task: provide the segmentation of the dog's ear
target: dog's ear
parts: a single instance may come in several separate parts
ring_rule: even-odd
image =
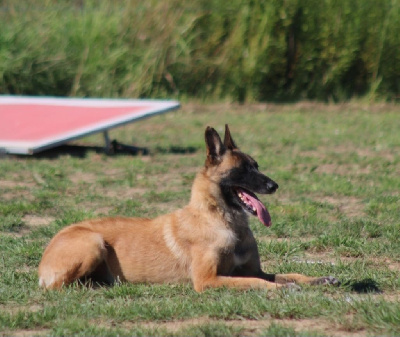
[[[238,149],[238,148],[234,142],[231,136],[230,130],[229,129],[228,124],[225,124],[225,130],[224,145],[227,149],[231,150]]]
[[[210,127],[207,127],[205,133],[205,140],[206,144],[207,156],[206,164],[215,165],[219,164],[221,162],[223,154],[225,153],[226,149],[223,143],[222,142],[220,137],[216,130]]]

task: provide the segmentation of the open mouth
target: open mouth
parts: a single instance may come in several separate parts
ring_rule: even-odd
[[[271,218],[269,213],[267,209],[254,193],[251,192],[242,188],[235,188],[235,192],[238,197],[238,199],[244,210],[245,210],[254,216],[257,216],[262,223],[267,227],[271,226]]]

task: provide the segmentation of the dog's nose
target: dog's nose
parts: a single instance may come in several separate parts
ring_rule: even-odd
[[[276,191],[279,187],[278,184],[273,181],[271,181],[267,183],[267,189],[272,193]]]

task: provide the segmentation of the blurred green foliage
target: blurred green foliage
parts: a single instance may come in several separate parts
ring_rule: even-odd
[[[46,0],[0,0],[0,94],[114,97],[163,97],[196,98],[213,100],[226,99],[236,101],[289,101],[303,99],[313,99],[329,101],[342,101],[357,97],[365,97],[370,100],[399,100],[400,94],[400,0],[284,0],[232,0],[228,2],[220,0],[200,0],[193,2],[181,0],[155,1],[124,0],[112,1],[72,0],[68,1]]]

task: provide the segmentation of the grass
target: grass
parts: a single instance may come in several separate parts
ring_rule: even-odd
[[[340,105],[316,105],[305,103],[293,105],[202,105],[188,103],[180,110],[111,131],[111,136],[121,142],[147,146],[151,155],[141,156],[119,155],[107,156],[85,146],[102,144],[101,137],[95,135],[79,141],[84,153],[79,155],[73,151],[51,151],[32,157],[9,156],[0,159],[0,332],[9,335],[113,335],[214,336],[238,335],[310,336],[400,334],[400,280],[400,211],[399,195],[400,145],[398,107],[393,105],[367,106],[358,104]],[[56,232],[67,225],[88,218],[111,215],[136,216],[155,216],[185,205],[190,195],[191,181],[204,160],[203,133],[206,125],[211,125],[221,132],[226,121],[230,126],[235,140],[243,150],[256,158],[262,170],[279,183],[280,187],[275,195],[262,198],[269,208],[273,221],[272,228],[264,228],[255,218],[251,218],[251,226],[258,241],[264,270],[271,272],[300,272],[311,275],[334,275],[342,281],[339,287],[304,287],[300,292],[242,291],[219,289],[196,294],[190,285],[171,285],[123,284],[110,288],[86,288],[77,284],[57,292],[44,292],[38,288],[36,270],[45,246]]]

